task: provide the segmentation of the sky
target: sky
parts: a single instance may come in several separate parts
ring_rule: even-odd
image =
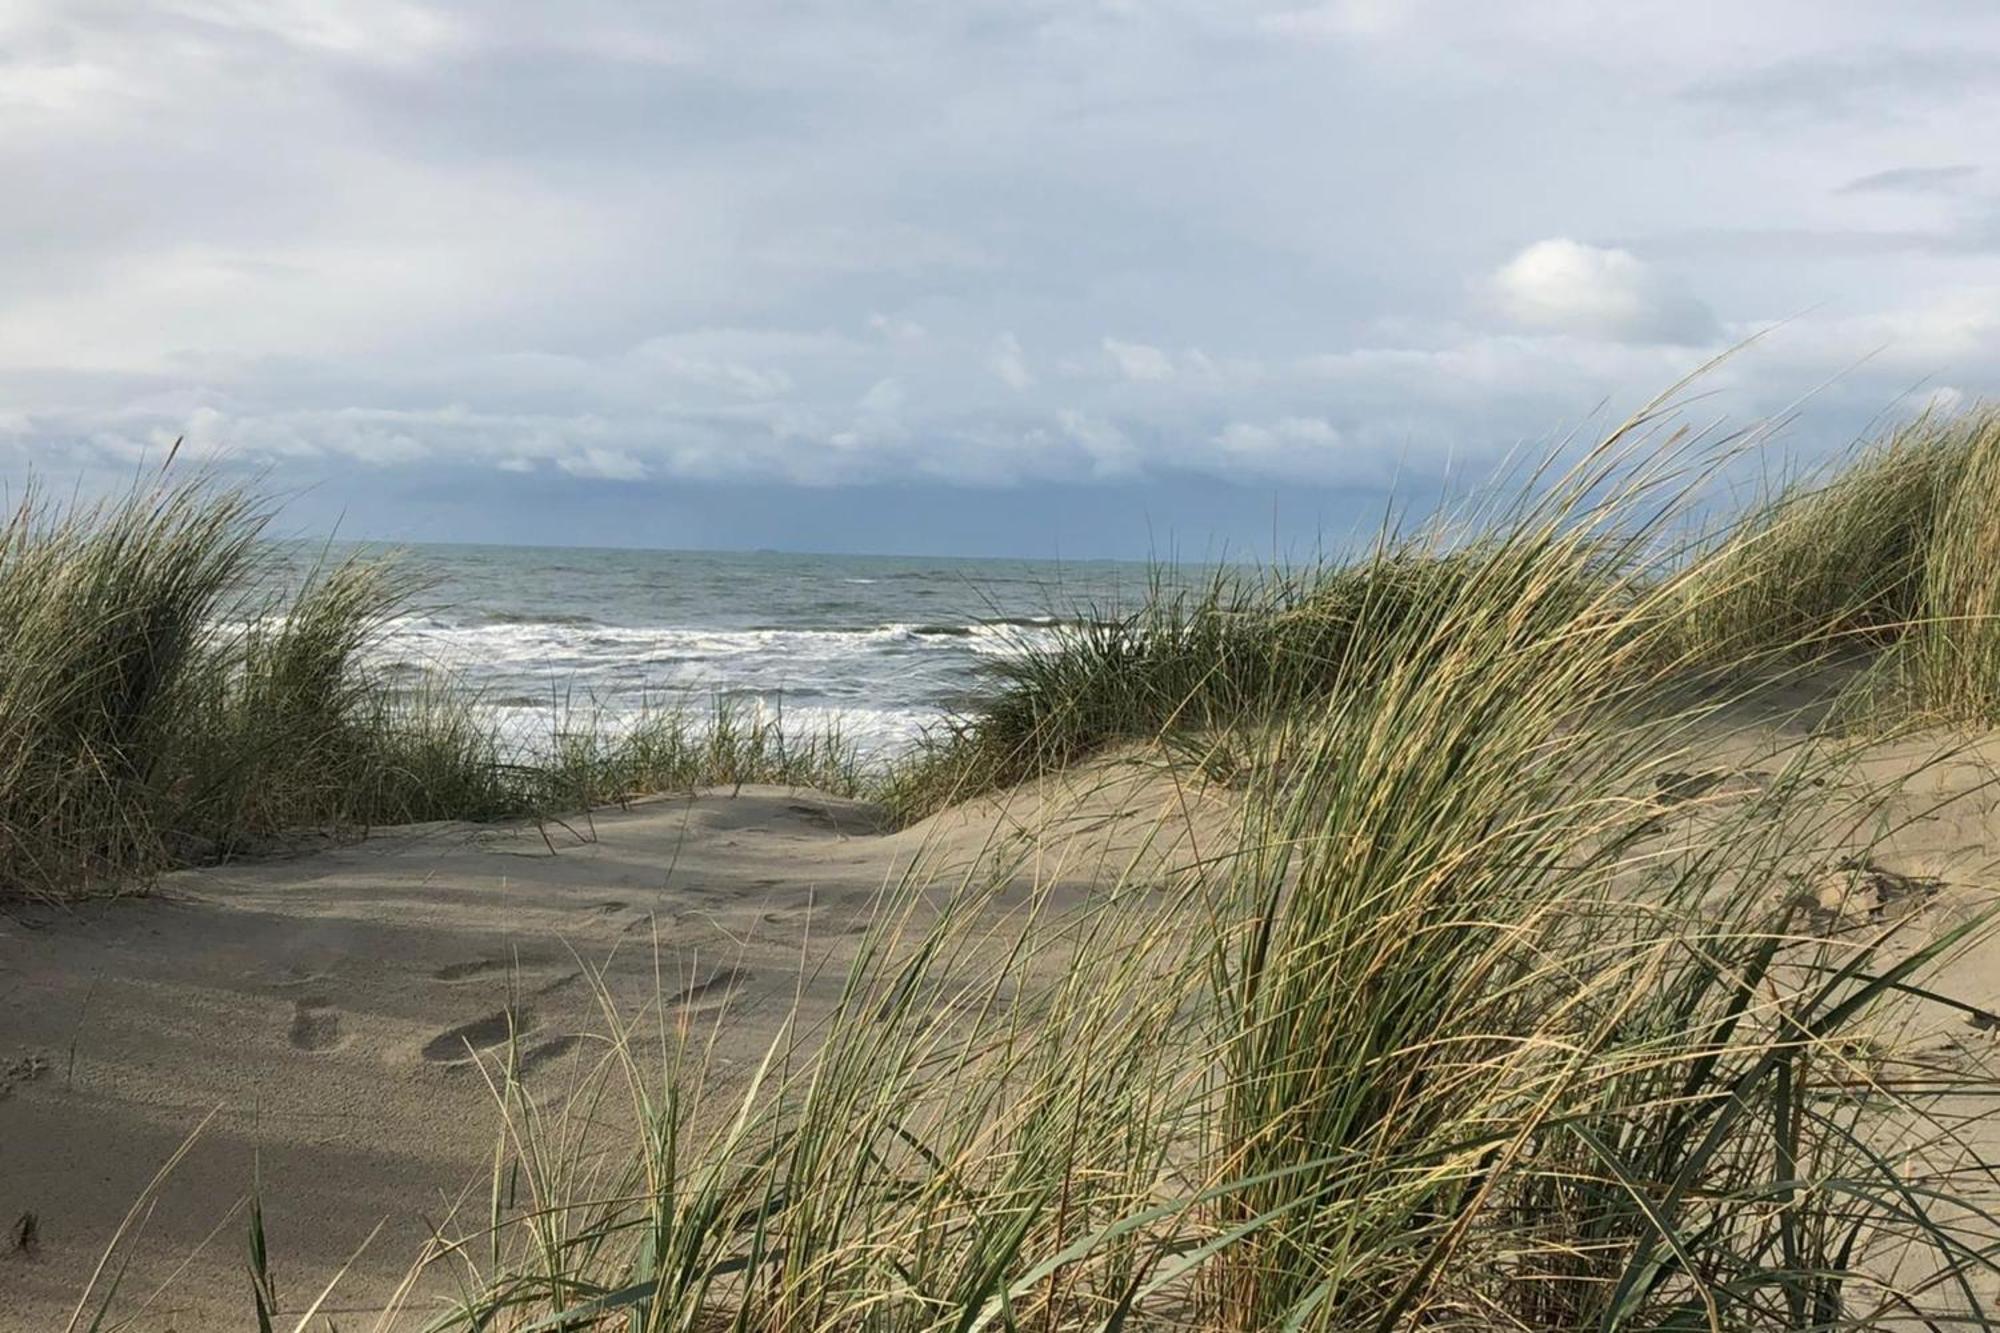
[[[379,539],[1077,557],[1297,546],[1371,522],[1391,495],[1431,495],[1550,441],[1600,430],[1717,355],[1754,338],[1696,383],[1690,419],[1727,430],[1782,417],[1769,449],[1809,462],[1902,415],[1977,401],[2000,384],[2000,7],[1963,3],[1324,0],[678,0],[668,5],[507,0],[0,0],[0,480],[95,493],[149,474],[181,438],[178,461],[248,478],[283,501],[282,526]]]

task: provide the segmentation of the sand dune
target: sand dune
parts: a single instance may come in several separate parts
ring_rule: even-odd
[[[1156,861],[1186,850],[1151,833],[1174,788],[1146,765],[1106,763],[1081,771],[1048,793],[1025,790],[886,836],[868,806],[777,788],[708,791],[538,828],[442,824],[402,828],[302,857],[173,874],[150,896],[0,918],[0,1214],[34,1217],[32,1243],[0,1259],[0,1329],[60,1327],[126,1209],[187,1134],[214,1112],[151,1215],[124,1296],[150,1291],[219,1223],[224,1227],[138,1326],[227,1329],[247,1318],[241,1201],[261,1176],[268,1230],[288,1301],[317,1290],[386,1218],[330,1308],[358,1313],[400,1277],[436,1217],[468,1186],[483,1190],[497,1125],[491,1092],[477,1065],[515,1042],[529,1087],[558,1088],[590,1054],[589,1034],[604,1031],[603,994],[636,1008],[658,997],[670,1018],[723,1025],[712,1072],[723,1082],[762,1055],[795,1008],[808,1023],[838,998],[844,966],[882,888],[918,863],[946,883],[982,861],[1032,854],[1019,879],[1087,886],[1149,847]],[[1003,914],[1020,896],[1000,893],[993,910]]]
[[[1230,829],[1230,794],[1189,785],[1135,753],[1083,767],[1060,781],[981,800],[911,829],[885,835],[867,806],[776,788],[708,791],[540,828],[442,824],[398,829],[301,857],[174,874],[152,896],[0,918],[0,1213],[27,1241],[0,1259],[0,1329],[59,1328],[128,1206],[192,1129],[213,1114],[148,1217],[123,1294],[127,1310],[186,1265],[136,1328],[239,1328],[248,1318],[241,1201],[260,1177],[276,1271],[290,1303],[308,1299],[381,1224],[328,1308],[360,1318],[392,1288],[452,1200],[485,1189],[497,1119],[481,1066],[514,1042],[529,1090],[553,1096],[590,1055],[606,1002],[642,1008],[657,997],[668,1019],[719,1025],[713,1070],[725,1084],[755,1064],[795,1011],[806,1024],[829,1008],[880,890],[918,865],[943,884],[986,860],[1018,868],[988,907],[1002,918],[1039,882],[1077,899],[1137,860],[1147,875],[1221,850]],[[1938,762],[1939,737],[1877,747],[1857,777],[1878,781],[1907,776],[1874,865],[1855,868],[1856,897],[1827,902],[1831,930],[1911,912],[1944,924],[1984,901],[2000,846],[2000,803],[1993,786],[2000,745],[1990,741]],[[1760,790],[1771,735],[1720,743],[1660,789],[1660,838],[1698,838],[1705,819]],[[1988,945],[1952,965],[1954,993],[2000,1013],[2000,950]],[[1996,1025],[1954,1012],[1923,1038],[1966,1059],[1987,1059]]]

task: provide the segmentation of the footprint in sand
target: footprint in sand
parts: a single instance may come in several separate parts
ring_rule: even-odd
[[[470,1062],[477,1053],[505,1043],[512,1036],[524,1035],[534,1028],[534,1017],[531,1011],[520,1009],[505,1009],[444,1031],[426,1043],[421,1052],[424,1061],[435,1064],[460,1064]]]
[[[331,1005],[319,1000],[302,999],[294,1003],[294,1012],[289,1031],[289,1042],[294,1049],[312,1053],[331,1052],[343,1043],[343,1027],[339,1011]]]
[[[1693,772],[1667,771],[1656,774],[1653,801],[1657,813],[1634,829],[1635,836],[1647,836],[1665,831],[1669,825],[1669,816],[1676,808],[1711,797],[1748,797],[1768,789],[1772,775],[1766,770],[1745,770],[1710,769]]]
[[[1665,771],[1655,775],[1656,797],[1659,803],[1665,806],[1673,806],[1698,799],[1713,790],[1729,776],[1724,770],[1704,770],[1699,772]]]
[[[49,1058],[38,1052],[17,1059],[0,1066],[0,1101],[12,1096],[17,1087],[41,1078],[52,1067]]]
[[[581,1043],[581,1037],[572,1034],[557,1037],[538,1044],[523,1053],[519,1062],[518,1074],[524,1078],[542,1065],[567,1055]]]
[[[1805,878],[1798,899],[1814,929],[1823,934],[1834,934],[1868,924],[1882,924],[1922,910],[1947,887],[1942,879],[1907,874],[1890,869],[1866,857],[1845,857],[1833,869],[1818,876]]]
[[[549,996],[566,990],[583,980],[585,974],[580,971],[572,971],[557,976],[536,988],[532,993],[537,996]]]
[[[432,972],[431,979],[448,984],[460,984],[500,975],[517,976],[525,979],[535,974],[545,974],[551,964],[546,958],[480,958],[449,964]],[[558,976],[538,988],[535,993],[546,994],[570,985],[583,975],[579,972],[570,972]]]
[[[706,979],[687,986],[667,1002],[672,1006],[693,1006],[706,1000],[722,998],[749,978],[750,973],[741,969],[731,967],[718,970]]]
[[[762,919],[765,923],[780,926],[800,926],[822,936],[829,934],[854,935],[865,933],[870,927],[870,920],[864,915],[851,916],[843,923],[833,919],[824,911],[815,912],[811,909],[791,909],[763,913]]]

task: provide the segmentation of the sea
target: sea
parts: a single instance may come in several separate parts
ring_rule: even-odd
[[[393,683],[415,689],[424,681],[448,678],[473,694],[501,729],[527,745],[550,733],[552,719],[616,729],[652,706],[724,702],[803,730],[832,726],[865,754],[893,754],[948,717],[973,707],[1006,660],[1048,645],[1062,622],[1114,614],[1143,598],[1151,570],[1141,563],[449,545],[367,547],[286,546],[277,565],[279,582],[296,586],[314,565],[357,553],[384,554],[425,581],[410,611],[389,624],[371,662]]]

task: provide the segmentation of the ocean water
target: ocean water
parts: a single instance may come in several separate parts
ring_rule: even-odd
[[[585,715],[613,728],[650,703],[686,699],[705,707],[716,696],[805,728],[833,723],[867,752],[893,751],[948,714],[965,708],[989,685],[994,663],[1047,643],[1058,621],[1130,605],[1144,594],[1148,572],[1142,564],[521,547],[420,545],[395,548],[394,558],[430,580],[415,612],[392,624],[376,663],[393,680],[414,684],[439,667],[460,676],[506,729],[527,741],[547,733],[552,714]],[[292,547],[284,552],[279,578],[295,585],[313,561],[352,550]]]

